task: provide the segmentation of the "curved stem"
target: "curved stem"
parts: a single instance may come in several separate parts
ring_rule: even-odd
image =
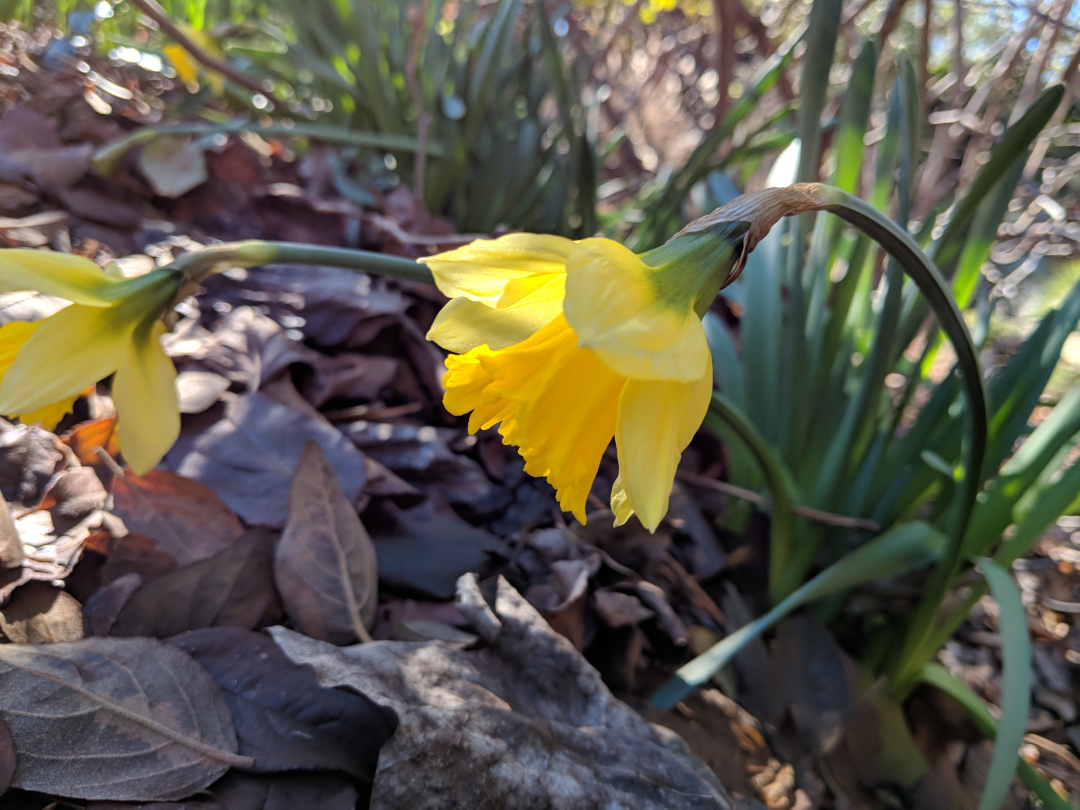
[[[771,493],[769,597],[772,604],[776,604],[798,586],[799,582],[791,582],[787,574],[790,570],[788,563],[792,553],[795,519],[791,480],[782,463],[766,440],[762,437],[750,419],[736,406],[719,392],[714,392],[704,424],[719,435],[728,427],[742,441],[759,463]]]
[[[822,192],[830,199],[825,208],[871,236],[895,258],[920,289],[955,350],[967,401],[965,456],[957,503],[949,533],[949,546],[933,571],[922,600],[911,615],[905,641],[895,661],[894,688],[902,692],[910,687],[922,662],[914,659],[927,634],[932,631],[940,605],[965,556],[963,541],[982,481],[981,477],[988,435],[988,415],[986,397],[974,344],[946,283],[934,265],[905,231],[872,206],[838,189],[822,187]]]
[[[169,268],[184,274],[186,282],[178,296],[182,298],[191,293],[191,288],[212,274],[238,267],[251,267],[266,264],[324,265],[394,277],[406,280],[434,284],[433,276],[427,267],[411,259],[367,251],[299,243],[250,240],[241,242],[213,245],[182,255]]]

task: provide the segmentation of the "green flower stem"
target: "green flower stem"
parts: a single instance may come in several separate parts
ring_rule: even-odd
[[[891,674],[894,688],[901,696],[913,686],[923,663],[919,655],[926,638],[933,630],[943,600],[960,569],[966,556],[963,541],[981,486],[981,474],[986,449],[988,430],[987,402],[975,348],[958,308],[938,270],[906,232],[874,207],[845,192],[826,186],[818,186],[829,201],[825,208],[869,235],[890,253],[919,287],[955,350],[967,399],[965,455],[952,524],[949,533],[949,545],[933,571],[921,601],[911,615],[903,644],[894,662]]]
[[[212,274],[239,267],[244,268],[267,264],[293,264],[331,266],[425,283],[434,284],[433,276],[427,267],[411,259],[367,251],[299,243],[251,240],[240,242],[214,245],[182,255],[171,265],[171,269],[185,275],[185,283],[177,297],[182,298],[192,293],[192,287]]]
[[[771,603],[776,604],[797,588],[800,582],[792,582],[787,575],[791,570],[790,561],[793,546],[795,523],[793,483],[782,461],[746,415],[720,392],[714,392],[710,406],[705,418],[705,425],[719,436],[735,435],[745,444],[760,465],[771,493],[772,507],[770,511],[770,552],[769,595]]]

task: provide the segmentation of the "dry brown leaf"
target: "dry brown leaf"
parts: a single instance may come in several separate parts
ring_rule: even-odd
[[[16,528],[7,502],[0,495],[0,568],[8,569],[20,566],[25,558],[22,542]]]
[[[224,417],[198,434],[182,433],[180,440],[167,457],[167,463],[180,473],[197,479],[210,488],[248,523],[281,528],[286,523],[290,477],[308,441],[313,439],[323,448],[337,473],[346,496],[352,501],[358,498],[366,481],[367,469],[364,455],[323,418],[279,404],[262,392],[257,391],[229,400]]]
[[[64,458],[57,446],[57,440],[53,435],[36,427],[14,424],[0,418],[0,492],[8,502],[27,507],[36,505],[40,500],[45,488],[55,472],[63,467]]]
[[[311,664],[323,686],[350,686],[398,713],[401,727],[381,751],[372,797],[372,806],[438,810],[448,807],[625,807],[637,810],[729,809],[734,806],[713,774],[674,735],[662,733],[613,696],[595,671],[567,640],[554,633],[532,607],[504,580],[498,580],[494,611],[483,601],[472,575],[467,576],[475,595],[460,603],[488,645],[468,651],[448,642],[374,642],[342,651],[279,627],[269,632],[293,662]]]
[[[10,727],[18,756],[13,786],[71,798],[156,801],[184,798],[212,783],[230,767],[249,767],[251,759],[236,754],[237,741],[232,718],[218,685],[202,667],[176,648],[150,639],[92,639],[39,646],[0,644],[0,714]]]
[[[181,196],[209,179],[203,149],[196,145],[191,137],[175,136],[158,138],[142,148],[138,158],[139,169],[158,195],[172,198]]]
[[[374,620],[378,585],[375,549],[353,505],[344,495],[335,472],[318,443],[308,442],[294,474],[289,501],[289,519],[276,550],[274,574],[287,614],[300,629],[311,637],[341,645],[369,639],[368,629]]]
[[[270,571],[274,542],[273,533],[260,526],[247,531],[215,556],[176,569],[155,578],[148,578],[125,602],[111,627],[110,634],[116,636],[149,636],[162,638],[186,631],[217,626],[225,626],[252,629],[272,610],[269,622],[281,615]]]
[[[80,423],[67,432],[60,440],[68,446],[83,465],[95,467],[104,463],[96,450],[101,447],[113,459],[117,458],[120,452],[116,432],[116,416],[107,416],[92,421]]]
[[[40,644],[77,641],[85,637],[82,609],[78,601],[68,593],[46,582],[34,581],[25,584],[14,591],[11,598],[0,610],[0,629],[11,642],[17,644]]]
[[[244,532],[238,519],[214,492],[198,482],[158,468],[143,476],[128,474],[114,478],[111,484],[112,512],[122,519],[129,532],[148,536],[156,542],[159,548],[169,554],[182,566],[212,556],[228,546]]]

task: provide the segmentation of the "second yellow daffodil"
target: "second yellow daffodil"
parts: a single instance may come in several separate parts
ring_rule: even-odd
[[[497,424],[505,442],[519,447],[528,473],[546,478],[556,489],[560,505],[584,523],[586,501],[602,456],[614,436],[620,469],[610,500],[618,525],[635,513],[649,530],[655,530],[666,513],[678,460],[705,417],[712,390],[711,360],[701,319],[719,288],[735,275],[744,225],[724,222],[716,228],[683,236],[641,257],[618,243],[601,237],[577,242],[555,236],[516,234],[479,242],[423,260],[431,269],[439,289],[452,299],[438,316],[427,337],[448,349],[444,404],[452,414],[470,413],[471,432]]]
[[[83,257],[38,250],[0,250],[0,292],[31,290],[66,299],[72,303],[52,315],[37,322],[10,322],[0,327],[0,414],[20,417],[26,423],[39,422],[51,430],[70,409],[81,391],[114,373],[112,392],[117,414],[118,439],[126,461],[139,475],[152,469],[180,434],[174,366],[159,344],[165,328],[160,319],[176,295],[180,279],[176,273],[159,269],[130,280],[103,270]]]

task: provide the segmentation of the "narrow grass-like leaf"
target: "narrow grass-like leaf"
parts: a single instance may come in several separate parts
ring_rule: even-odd
[[[1073,387],[1003,467],[991,488],[981,496],[970,527],[968,547],[972,554],[985,555],[1013,520],[1013,509],[1038,477],[1080,429],[1080,384]]]
[[[1064,92],[1064,86],[1057,84],[1048,87],[1016,123],[1007,130],[1001,140],[992,151],[964,196],[954,207],[942,236],[935,243],[931,255],[948,278],[962,247],[962,236],[971,222],[983,200],[1006,173],[1010,165],[1017,160],[1022,160],[1028,148],[1040,134],[1061,102]]]
[[[988,582],[991,593],[998,604],[1001,631],[1003,664],[1002,709],[986,784],[977,810],[998,810],[1004,802],[1019,756],[1019,751],[1027,725],[1031,686],[1031,652],[1026,615],[1018,589],[1007,572],[992,561],[984,558],[979,563],[979,568]]]
[[[681,168],[673,174],[656,199],[647,205],[650,216],[634,231],[627,245],[638,252],[655,247],[677,230],[682,218],[681,206],[692,186],[708,174],[716,151],[734,132],[737,126],[756,109],[761,99],[776,83],[793,58],[795,48],[807,33],[806,25],[802,25],[765,61],[752,78],[746,91],[729,109],[724,117],[695,149]]]
[[[997,737],[997,723],[979,697],[962,682],[938,664],[927,663],[922,669],[919,676],[920,682],[937,688],[955,700],[974,722],[982,734],[991,740]],[[1046,780],[1021,758],[1017,762],[1017,773],[1028,788],[1051,810],[1076,810],[1053,789]]]
[[[816,0],[810,8],[807,35],[807,46],[803,62],[803,77],[798,114],[799,122],[799,137],[802,147],[797,177],[799,182],[816,182],[819,162],[819,148],[821,140],[821,117],[827,97],[830,70],[833,63],[841,15],[841,0]]]
[[[747,643],[774,625],[793,610],[828,595],[844,591],[862,583],[888,576],[895,576],[928,565],[938,558],[946,545],[946,539],[938,530],[926,523],[913,522],[896,526],[884,534],[860,547],[814,577],[792,593],[767,613],[736,631],[684,666],[650,698],[652,704],[663,709],[669,709],[707,682]]]

